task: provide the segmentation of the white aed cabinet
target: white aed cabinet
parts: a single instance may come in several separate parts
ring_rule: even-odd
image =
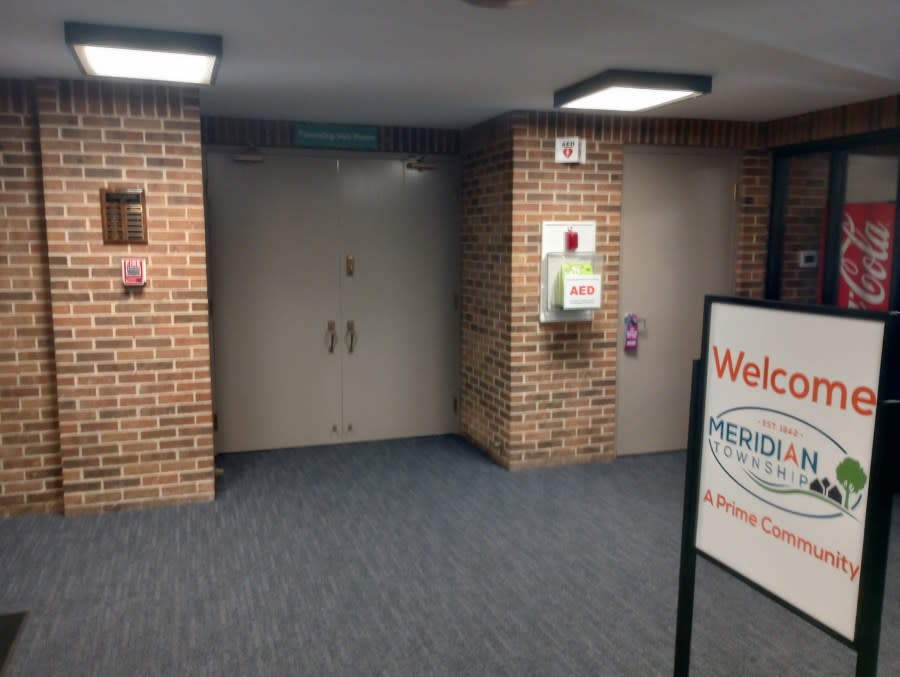
[[[596,224],[592,221],[580,222],[544,222],[542,228],[541,297],[540,320],[544,322],[590,321],[595,310],[601,308],[602,302],[603,270],[601,254],[596,253]]]

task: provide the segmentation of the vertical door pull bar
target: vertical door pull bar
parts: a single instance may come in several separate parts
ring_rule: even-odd
[[[333,320],[327,322],[326,343],[329,353],[334,353],[335,348],[337,339],[336,328],[336,322]]]
[[[357,335],[355,328],[355,323],[351,320],[347,320],[347,332],[345,338],[348,349],[348,352],[352,354],[354,351]]]

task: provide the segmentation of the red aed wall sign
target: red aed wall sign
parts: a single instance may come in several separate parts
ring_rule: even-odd
[[[122,282],[125,287],[141,287],[146,285],[146,263],[144,258],[123,258],[121,262]]]

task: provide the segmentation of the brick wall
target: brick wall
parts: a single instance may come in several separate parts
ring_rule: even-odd
[[[38,81],[37,90],[56,361],[65,510],[67,514],[161,504],[211,500],[213,493],[211,404],[202,174],[198,92],[193,89],[70,81]],[[102,241],[98,189],[109,186],[138,186],[147,191],[149,245],[103,245]],[[149,282],[142,291],[125,292],[120,282],[120,258],[127,255],[147,257]]]
[[[461,235],[461,275],[460,290],[461,334],[460,417],[462,433],[504,465],[509,441],[510,413],[510,313],[512,274],[512,183],[513,151],[508,119],[487,122],[468,132],[463,141],[463,205]]]
[[[848,136],[900,128],[900,93],[888,97],[831,108],[771,121],[765,124],[766,145],[771,148],[831,139]]]
[[[789,164],[784,219],[785,230],[781,287],[781,300],[800,303],[816,303],[819,280],[819,267],[800,268],[798,256],[800,252],[806,250],[820,251],[823,222],[827,203],[829,163],[829,155],[824,153],[791,157]]]
[[[0,486],[0,516],[37,511],[59,511],[62,506],[61,476],[49,280],[37,128],[32,82],[0,80],[0,319]]]

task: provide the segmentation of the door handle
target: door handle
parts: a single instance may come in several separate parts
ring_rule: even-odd
[[[356,345],[357,333],[355,329],[355,323],[351,320],[347,320],[347,331],[345,337],[345,341],[347,345],[348,352],[352,354]]]
[[[328,348],[328,353],[334,353],[335,348],[337,339],[336,328],[336,324],[333,320],[328,322],[327,326],[326,339],[326,344]]]

